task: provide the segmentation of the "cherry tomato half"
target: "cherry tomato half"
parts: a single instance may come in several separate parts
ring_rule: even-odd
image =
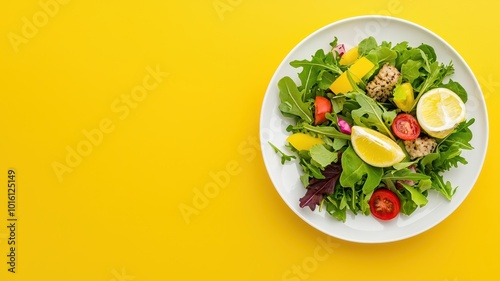
[[[385,188],[381,188],[376,190],[372,195],[369,202],[371,212],[373,216],[382,220],[390,220],[394,218],[399,214],[400,208],[400,201],[395,193]]]
[[[404,113],[396,116],[392,124],[392,129],[396,136],[404,140],[414,140],[420,135],[421,129],[416,118],[409,114]]]
[[[325,97],[321,96],[316,96],[314,105],[315,109],[315,118],[314,122],[316,126],[317,125],[327,121],[326,116],[325,118],[326,113],[331,113],[332,111],[332,105],[329,99]]]

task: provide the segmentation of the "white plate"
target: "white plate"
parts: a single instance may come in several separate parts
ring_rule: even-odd
[[[361,16],[338,21],[320,29],[303,40],[290,52],[279,66],[270,82],[263,102],[260,123],[260,138],[264,161],[271,180],[279,194],[290,208],[303,220],[320,231],[337,238],[349,241],[364,243],[380,243],[401,240],[417,235],[435,226],[454,212],[465,199],[473,187],[480,173],[485,157],[488,141],[488,122],[486,108],[480,87],[471,70],[463,59],[448,43],[432,32],[416,24],[392,17],[378,16]],[[453,186],[458,186],[457,191],[450,202],[432,190],[429,195],[429,202],[425,207],[417,209],[411,216],[400,215],[394,220],[383,222],[369,216],[360,215],[354,216],[348,212],[347,221],[343,224],[326,213],[299,207],[299,199],[306,193],[299,179],[302,170],[295,161],[281,165],[280,158],[266,142],[270,141],[284,151],[288,151],[285,146],[288,133],[285,129],[292,121],[283,117],[278,109],[279,99],[278,80],[285,76],[289,76],[300,84],[297,74],[300,70],[292,67],[288,64],[294,60],[310,59],[317,49],[331,50],[330,43],[336,35],[340,43],[344,43],[347,49],[357,45],[364,38],[372,36],[380,43],[385,40],[394,44],[407,40],[410,46],[416,47],[423,43],[433,46],[440,62],[446,63],[453,61],[455,72],[450,78],[461,83],[468,93],[469,99],[466,105],[467,119],[475,118],[476,122],[470,127],[473,133],[472,145],[476,149],[462,153],[469,163],[444,173],[445,180],[450,180]]]

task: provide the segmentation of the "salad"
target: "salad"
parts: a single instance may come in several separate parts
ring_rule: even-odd
[[[340,221],[345,222],[348,210],[355,214],[371,215],[381,220],[391,220],[400,214],[411,215],[416,209],[426,206],[429,192],[437,192],[451,201],[457,187],[443,178],[443,172],[468,163],[461,155],[462,150],[471,150],[472,131],[468,128],[474,123],[474,119],[466,119],[465,105],[468,97],[466,90],[456,81],[448,79],[454,72],[453,62],[446,64],[438,61],[433,47],[426,44],[411,46],[406,42],[393,43],[384,41],[379,44],[374,37],[365,38],[356,46],[346,51],[335,36],[329,51],[319,49],[308,59],[291,61],[291,66],[300,70],[296,81],[287,75],[278,81],[281,114],[294,120],[287,128],[288,136],[286,145],[294,155],[289,155],[270,143],[276,153],[280,155],[282,165],[287,161],[296,161],[302,169],[300,180],[304,187],[304,194],[298,201],[299,206],[314,211],[318,207]]]

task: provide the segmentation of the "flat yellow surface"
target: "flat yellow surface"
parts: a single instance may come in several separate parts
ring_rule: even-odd
[[[102,281],[219,280],[433,280],[441,281],[496,280],[500,274],[498,263],[500,249],[498,164],[499,112],[500,73],[497,48],[500,44],[498,12],[500,5],[491,0],[467,7],[453,2],[423,0],[419,1],[264,1],[227,0],[171,1],[24,0],[2,2],[0,13],[0,174],[4,179],[0,189],[0,280]],[[449,42],[466,60],[480,82],[489,111],[490,145],[484,168],[474,189],[457,211],[439,225],[416,237],[393,243],[372,245],[351,243],[331,238],[307,225],[284,204],[269,179],[259,149],[259,115],[264,93],[276,68],[292,48],[305,37],[319,28],[343,18],[367,14],[393,15],[423,25]],[[10,237],[7,189],[9,168],[15,170],[16,189],[15,226],[15,273],[9,272]]]

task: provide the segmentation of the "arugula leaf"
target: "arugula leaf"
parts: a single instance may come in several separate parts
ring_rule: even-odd
[[[339,75],[335,75],[327,71],[323,70],[321,70],[318,75],[317,77],[317,81],[318,87],[322,90],[327,90],[335,80],[338,76]]]
[[[418,49],[422,50],[426,57],[429,62],[431,63],[437,60],[437,56],[433,47],[429,45],[425,44],[422,43],[421,45],[417,47]]]
[[[389,129],[391,126],[393,121],[396,117],[397,115],[397,111],[395,110],[386,111],[384,107],[382,107],[384,110],[382,114],[382,118],[384,122],[384,123]],[[392,132],[390,129],[389,132]]]
[[[303,185],[303,186],[307,186],[309,185],[309,181],[311,177],[311,176],[308,172],[304,172],[300,177],[300,180]]]
[[[418,208],[417,204],[410,199],[406,199],[401,201],[401,212],[404,214],[409,216],[410,215]]]
[[[412,84],[415,80],[421,76],[420,69],[422,67],[422,63],[423,62],[410,59],[404,63],[401,67],[401,71],[402,79],[407,81]]]
[[[333,217],[340,221],[345,222],[346,220],[348,201],[347,196],[344,189],[342,188],[336,188],[333,195],[331,195],[325,198],[328,200],[325,200],[327,204],[326,207],[326,211]]]
[[[390,170],[385,173],[382,177],[382,180],[415,180],[413,181],[426,180],[431,178],[429,176],[422,173],[416,173],[407,168],[403,168],[405,169],[395,170]]]
[[[269,141],[268,140],[268,144],[274,149],[275,153],[280,154],[281,156],[281,164],[283,164],[287,161],[291,161],[292,159],[296,159],[296,157],[294,156],[287,155],[279,149]]]
[[[336,47],[338,44],[338,38],[335,36],[332,42],[329,43],[329,44],[332,48],[332,49]]]
[[[408,61],[409,60],[420,61],[424,62],[425,60],[422,55],[423,53],[421,50],[413,48],[408,48],[410,49],[404,49],[399,52],[398,51],[398,56],[396,60],[396,65],[395,63],[396,68],[401,69],[402,65]]]
[[[353,94],[357,93],[360,94],[365,94],[365,93],[358,85],[354,80],[351,75],[351,73],[348,69],[346,72],[346,75],[351,86],[353,90],[350,92]],[[362,80],[357,83],[363,84]],[[364,88],[366,86],[364,85],[360,85]],[[360,78],[362,77],[357,77]]]
[[[424,81],[417,89],[419,91],[419,95],[417,98],[416,102],[418,101],[419,97],[429,89],[430,89],[433,84],[435,84],[435,81],[439,79],[440,69],[439,64],[438,62],[434,62],[430,65],[430,69],[428,74],[425,80]]]
[[[452,63],[446,66],[435,61],[436,62],[431,63],[430,66],[429,72],[425,78],[425,79],[418,87],[414,87],[419,93],[416,98],[412,109],[417,105],[419,100],[421,96],[429,90],[437,87],[441,85],[444,78],[454,73],[454,68]]]
[[[324,177],[321,170],[318,166],[313,165],[311,162],[312,159],[309,152],[304,150],[299,152],[299,163],[303,170],[305,174],[306,174],[310,177],[318,179],[324,179]],[[305,182],[305,179],[301,181]],[[303,185],[306,186],[308,185]]]
[[[291,62],[290,65],[296,68],[302,67],[302,71],[297,74],[302,84],[298,88],[299,91],[303,91],[303,100],[313,99],[316,95],[324,95],[324,91],[328,89],[335,79],[342,73],[342,69],[341,69],[337,59],[332,52],[326,52],[322,49],[318,49],[310,60],[296,60]]]
[[[433,171],[440,172],[448,170],[452,167],[458,167],[458,163],[467,164],[466,159],[460,156],[463,149],[470,150],[474,148],[470,144],[472,137],[472,133],[469,127],[474,123],[475,119],[470,119],[469,121],[460,123],[454,131],[454,132],[440,142],[435,152],[429,154],[423,157],[420,162],[420,166],[428,171]]]
[[[316,83],[318,75],[321,69],[315,65],[310,63],[313,62],[318,63],[322,63],[323,59],[324,59],[325,55],[323,50],[318,50],[314,56],[313,56],[311,61],[306,60],[298,61],[294,61],[290,63],[293,67],[301,67],[304,69],[297,75],[301,81],[301,85],[298,90],[303,90],[310,91],[312,85]]]
[[[423,192],[431,188],[432,186],[432,180],[430,179],[426,180],[421,180],[417,185],[418,189],[422,192]]]
[[[320,70],[315,67],[311,65],[303,65],[303,69],[298,75],[298,76],[301,81],[301,86],[297,88],[299,88],[299,90],[305,90],[306,94],[311,89],[313,84],[316,83]]]
[[[420,207],[421,207],[425,206],[428,202],[428,199],[421,193],[416,189],[409,185],[404,183],[401,183],[402,186],[409,192],[411,196],[411,200],[417,205]]]
[[[416,159],[418,160],[407,162],[401,162],[394,165],[393,166],[394,169],[396,170],[405,169],[403,168],[408,168],[408,167],[417,163],[419,159]]]
[[[327,69],[335,73],[340,75],[343,72],[340,68],[340,67],[335,64],[335,60],[332,53],[330,51],[329,53],[325,55],[323,50],[321,49],[316,52],[311,61],[307,60],[297,60],[290,62],[290,65],[296,68],[299,67],[309,66],[314,67],[318,67],[320,71],[322,69]]]
[[[398,43],[391,49],[393,50],[397,52],[397,53],[401,53],[406,50],[407,50],[409,46],[408,47],[408,43],[407,41],[403,41]]]
[[[339,132],[335,127],[327,126],[315,126],[307,124],[303,124],[303,128],[311,132],[312,132],[324,135],[334,139],[337,138],[343,139],[350,140],[350,135]]]
[[[443,196],[449,200],[451,200],[452,197],[456,191],[456,186],[454,189],[452,186],[450,182],[448,180],[445,184],[443,177],[440,175],[436,173],[431,171],[429,174],[431,178],[432,183],[431,188],[440,192]]]
[[[365,55],[369,53],[370,51],[374,49],[378,46],[376,41],[374,37],[371,36],[367,38],[362,40],[358,45],[358,52],[360,56],[360,57]]]
[[[396,140],[391,131],[385,124],[391,124],[396,115],[396,111],[388,111],[382,107],[375,101],[366,95],[364,94],[353,93],[349,94],[357,101],[361,108],[350,111],[355,124],[366,127],[371,128],[375,127],[378,131],[388,136],[394,140]]]
[[[330,147],[334,150],[332,151],[338,151],[348,144],[348,140],[347,139],[339,138],[331,138],[323,135],[322,139],[327,147],[327,148]],[[333,119],[328,119],[331,120]]]
[[[387,47],[383,47],[376,49],[371,52],[372,53],[376,55],[378,59],[378,64],[383,64],[387,62],[388,63],[394,64],[395,61],[397,57],[397,53],[389,48]]]
[[[443,87],[448,89],[452,91],[458,95],[464,103],[466,103],[468,99],[468,95],[466,91],[461,85],[461,84],[450,79],[448,83],[444,84],[441,84],[440,87]]]
[[[303,92],[299,92],[297,87],[294,81],[290,77],[286,76],[281,79],[278,83],[278,87],[280,91],[279,95],[281,102],[279,108],[283,114],[288,115],[298,116],[299,117],[308,123],[313,123],[312,113],[309,107],[310,107],[311,101],[305,102],[302,100]]]
[[[439,152],[434,152],[426,155],[420,160],[419,165],[424,168],[431,169],[433,169],[433,161],[437,160],[440,156]]]
[[[384,183],[386,187],[387,188],[396,194],[400,200],[401,205],[401,209],[400,212],[404,213],[402,214],[408,215],[412,214],[417,208],[418,207],[416,203],[412,200],[410,192],[405,189],[401,190],[398,190],[395,186],[394,182],[390,180],[383,180]]]
[[[339,113],[344,109],[344,105],[346,102],[346,97],[343,95],[336,95],[338,96],[334,96],[331,100],[332,104],[332,109],[335,114]]]
[[[364,215],[369,215],[370,213],[370,208],[369,201],[371,197],[372,193],[367,194],[361,193],[359,199],[359,208]]]
[[[376,50],[373,50],[373,51],[366,55],[364,57],[373,63],[375,66],[362,77],[358,77],[362,80],[358,82],[360,85],[362,89],[365,89],[366,88],[366,84],[365,83],[367,78],[372,77],[374,73],[378,71],[379,69],[379,63],[381,62],[377,54],[376,55]],[[349,80],[351,83],[352,84],[351,80],[349,78]],[[360,90],[363,92],[364,92],[364,90]],[[382,62],[383,64],[383,59]],[[366,79],[361,79],[364,78]]]
[[[368,194],[372,192],[379,184],[382,178],[383,174],[383,168],[379,168],[371,166],[367,164],[359,157],[350,145],[342,154],[341,160],[343,171],[344,171],[340,177],[340,182],[343,187],[354,187],[360,182],[364,179],[364,183],[362,189],[364,194]]]
[[[473,148],[470,142],[472,139],[472,132],[469,127],[476,121],[473,117],[472,119],[463,122],[458,125],[450,135],[442,140],[439,144],[445,144],[450,146],[455,145],[461,149],[472,150]]]
[[[383,41],[380,45],[380,47],[384,48],[388,48],[391,49],[392,45],[392,43],[387,41]]]

